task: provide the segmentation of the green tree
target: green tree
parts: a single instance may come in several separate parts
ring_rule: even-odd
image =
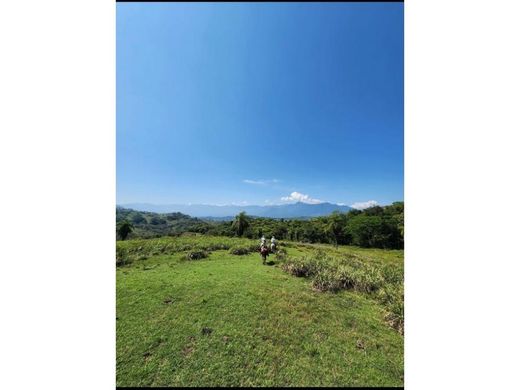
[[[147,222],[143,215],[140,213],[135,213],[132,217],[132,222],[135,224],[145,223]]]
[[[352,244],[364,247],[386,248],[391,247],[390,243],[392,234],[388,230],[388,225],[384,223],[383,219],[378,216],[363,214],[350,219],[347,226],[348,231],[352,237]]]
[[[319,239],[319,232],[317,227],[310,222],[306,224],[302,233],[299,238],[302,239],[307,242],[313,243],[318,241]]]
[[[133,230],[133,226],[129,221],[125,220],[122,220],[117,226],[117,232],[121,239],[124,241]]]
[[[150,224],[155,225],[159,225],[166,224],[166,220],[158,216],[154,215],[150,220]]]
[[[325,225],[325,232],[330,235],[332,239],[335,246],[339,244],[345,244],[345,236],[344,231],[346,224],[346,215],[342,213],[335,211],[328,218]]]
[[[233,220],[232,229],[233,227],[233,229],[239,237],[241,237],[246,229],[250,226],[250,220],[249,218],[244,211],[243,211],[236,215],[234,222]]]

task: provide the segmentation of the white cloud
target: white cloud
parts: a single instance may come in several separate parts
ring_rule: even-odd
[[[265,182],[263,181],[258,180],[254,180],[244,179],[243,182],[248,184],[261,185],[265,185]]]
[[[312,198],[308,195],[297,192],[292,192],[289,196],[283,197],[280,199],[283,201],[289,202],[293,201],[306,203],[311,204],[315,204],[324,203],[321,200]]]
[[[243,183],[257,185],[265,185],[278,183],[281,181],[277,179],[263,180],[257,180],[245,179],[244,178]]]
[[[377,201],[373,200],[368,200],[370,201],[362,202],[357,202],[349,206],[355,209],[362,210],[371,207],[375,206],[379,203]]]

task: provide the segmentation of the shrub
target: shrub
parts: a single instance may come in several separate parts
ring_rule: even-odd
[[[369,266],[367,267],[354,269],[352,277],[354,282],[354,289],[358,291],[365,292],[369,293],[377,290],[384,284],[384,280],[379,270],[374,267]]]
[[[276,251],[277,254],[286,255],[287,255],[287,253],[286,249],[282,248],[278,249]]]
[[[401,334],[404,334],[404,301],[396,301],[387,307],[388,312],[385,317],[389,324]]]
[[[323,266],[323,263],[320,259],[303,257],[299,259],[289,259],[283,264],[282,269],[287,272],[295,276],[300,277],[307,277],[315,275],[319,273]]]
[[[221,243],[213,243],[205,246],[204,249],[209,251],[220,250],[225,250],[230,249],[230,245],[229,244]]]
[[[340,281],[336,272],[332,269],[325,268],[316,274],[312,282],[312,287],[319,291],[326,291],[335,292],[341,289],[342,287],[341,281]]]
[[[385,265],[381,270],[384,279],[386,283],[396,284],[403,283],[404,279],[404,273],[403,268],[395,265]]]
[[[197,260],[201,259],[206,258],[208,257],[208,253],[206,251],[200,250],[192,250],[194,251],[189,251],[186,255],[186,260]]]
[[[354,276],[354,272],[355,272],[353,267],[348,265],[340,265],[337,270],[336,273],[339,282],[344,289],[350,289],[354,288],[355,282]]]
[[[404,333],[404,288],[403,284],[388,284],[379,290],[377,294],[377,298],[384,306],[387,311],[387,315],[385,317],[389,324],[402,334]]]
[[[307,267],[306,267],[304,262],[298,259],[289,259],[291,260],[287,260],[282,266],[282,269],[286,272],[292,275],[299,277],[303,277],[307,276],[307,271],[308,273]]]
[[[286,261],[287,259],[287,252],[284,248],[277,250],[275,254],[275,257],[277,261]]]
[[[116,266],[121,266],[126,265],[131,263],[131,258],[130,258],[127,250],[126,249],[119,246],[116,246]]]
[[[240,255],[246,255],[252,252],[251,248],[246,246],[237,246],[232,248],[231,248],[229,252],[230,254],[242,256]]]

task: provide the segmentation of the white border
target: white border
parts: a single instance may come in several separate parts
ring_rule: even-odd
[[[76,1],[28,1],[3,3],[0,15],[1,54],[0,83],[1,250],[0,295],[2,301],[0,341],[0,387],[12,389],[32,387],[101,389],[115,387],[114,207],[115,203],[115,2],[106,0]],[[406,387],[410,389],[457,388],[501,388],[520,383],[517,375],[520,321],[518,315],[519,236],[518,185],[520,112],[519,7],[518,1],[406,1],[405,92],[406,308]]]
[[[519,193],[520,69],[519,44],[520,30],[518,1],[423,1],[405,0],[405,232],[405,386],[409,389],[487,389],[518,385],[519,348],[518,283],[520,257],[517,246],[520,222],[518,209]]]
[[[46,388],[61,389],[113,389],[115,385],[115,293],[114,245],[115,191],[115,2],[103,0],[75,1],[24,1],[3,2],[0,11],[1,56],[0,65],[0,164],[2,172],[1,185],[1,243],[0,296],[2,300],[0,342],[0,389]]]

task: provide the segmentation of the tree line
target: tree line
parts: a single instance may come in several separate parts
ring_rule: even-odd
[[[168,235],[177,235],[186,232],[225,236],[238,236],[250,238],[269,237],[274,236],[278,239],[312,243],[327,243],[335,245],[355,245],[363,247],[395,249],[402,249],[404,245],[404,202],[396,202],[391,205],[385,206],[376,206],[362,210],[351,210],[346,213],[335,212],[327,216],[305,219],[282,219],[251,217],[242,212],[231,221],[206,221],[179,213],[164,214],[146,213],[125,209],[119,209],[118,227],[124,226],[125,231],[129,229],[126,223],[130,223],[132,231],[124,236],[153,237]]]

